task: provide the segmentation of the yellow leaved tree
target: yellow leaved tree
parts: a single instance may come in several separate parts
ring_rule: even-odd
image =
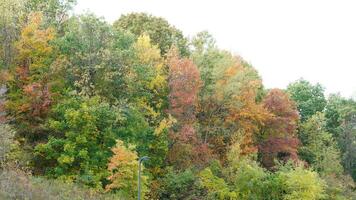
[[[133,199],[137,198],[137,192],[138,170],[138,157],[136,152],[131,150],[131,147],[125,147],[122,140],[117,140],[116,146],[112,149],[113,155],[110,160],[108,164],[108,171],[111,173],[108,179],[111,183],[105,186],[106,192],[113,191],[119,193],[124,196],[128,199]],[[144,175],[141,175],[141,197],[148,191],[147,185],[148,181],[148,177]]]

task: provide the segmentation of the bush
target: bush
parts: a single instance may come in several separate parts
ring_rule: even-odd
[[[158,190],[159,195],[159,199],[168,200],[188,199],[194,195],[195,185],[194,185],[196,177],[195,178],[194,171],[189,169],[181,172],[177,172],[173,171],[170,167],[170,169],[168,169],[168,173],[160,180],[160,187]]]
[[[285,200],[301,200],[299,199],[308,200],[317,200],[325,198],[325,190],[326,186],[324,181],[320,178],[316,172],[306,169],[302,169],[304,168],[298,166],[294,169],[288,171],[284,171],[278,172],[278,175],[282,180],[285,187],[286,194],[284,197]]]

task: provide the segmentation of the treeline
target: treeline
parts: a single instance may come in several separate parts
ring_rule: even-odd
[[[168,23],[165,19],[142,13],[134,13],[122,16],[112,25],[90,13],[70,16],[70,11],[75,4],[75,0],[3,0],[0,5],[1,82],[4,93],[0,99],[1,108],[0,197],[18,199],[135,199],[137,194],[138,157],[149,156],[149,160],[144,162],[142,195],[147,199],[241,199],[282,200],[355,199],[356,159],[356,102],[336,94],[325,97],[323,86],[301,79],[290,84],[286,90],[264,88],[258,72],[248,63],[238,56],[217,48],[215,41],[209,33],[203,31],[192,38],[186,38],[181,31]],[[36,191],[47,191],[43,196]],[[66,193],[56,187],[66,188]]]

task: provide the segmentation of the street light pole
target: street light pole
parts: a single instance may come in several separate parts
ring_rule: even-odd
[[[140,198],[141,194],[141,163],[144,161],[149,159],[149,157],[148,156],[144,156],[140,158],[139,157],[139,161],[138,166],[139,164],[138,168],[139,166],[138,173],[138,200],[142,199]]]

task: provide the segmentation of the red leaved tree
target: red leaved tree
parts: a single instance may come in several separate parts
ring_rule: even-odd
[[[177,50],[173,48],[169,53],[167,58],[169,69],[169,87],[170,91],[169,96],[169,112],[177,121],[176,125],[171,129],[170,136],[172,146],[168,154],[168,161],[178,168],[185,168],[194,165],[202,165],[209,159],[209,155],[207,146],[201,142],[201,138],[197,135],[195,127],[196,123],[196,114],[198,99],[198,95],[201,85],[200,74],[198,69],[191,60],[179,57]]]
[[[299,118],[299,114],[297,108],[295,104],[286,93],[279,89],[272,89],[267,95],[263,101],[263,105],[272,115],[266,122],[264,127],[260,145],[259,146],[259,150],[262,156],[262,163],[266,168],[271,168],[275,165],[274,160],[277,159],[284,161],[291,159],[295,161],[298,160],[297,151],[299,141],[296,136],[297,125]]]

